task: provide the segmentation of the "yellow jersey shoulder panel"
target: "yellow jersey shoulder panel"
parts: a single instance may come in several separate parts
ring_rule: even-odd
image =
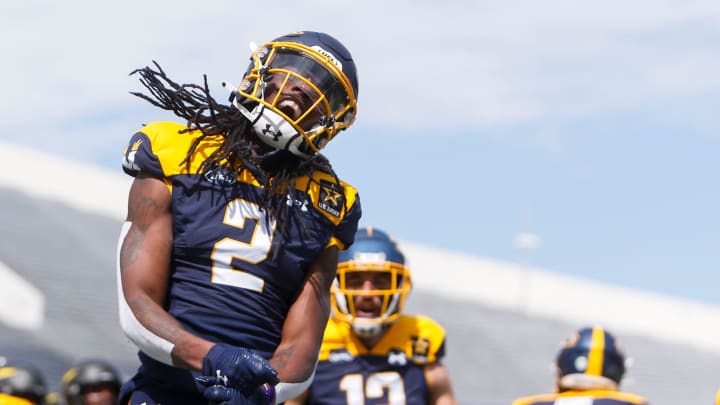
[[[197,138],[203,134],[199,131],[180,132],[188,128],[184,124],[173,122],[160,121],[149,124],[140,130],[149,140],[152,153],[158,158],[164,175],[168,177],[179,174],[195,173],[204,160],[221,145],[223,140],[222,136],[207,137],[198,144],[189,166],[183,162],[190,148]]]
[[[333,351],[341,349],[345,349],[355,356],[360,354],[367,353],[367,349],[365,349],[363,344],[354,336],[350,325],[331,316],[328,321],[324,334],[319,356],[319,361],[327,360]]]
[[[296,188],[300,190],[305,190],[311,198],[313,206],[329,220],[336,225],[342,220],[345,215],[355,204],[358,197],[358,192],[354,187],[330,174],[320,171],[315,171],[310,175],[297,179]],[[329,245],[337,245],[341,250],[345,248],[344,244],[338,240],[333,240]]]
[[[326,327],[320,352],[320,360],[327,360],[331,352],[344,349],[354,356],[386,356],[393,350],[403,350],[410,361],[417,364],[427,364],[436,362],[443,353],[438,353],[443,346],[445,338],[445,330],[431,318],[423,316],[403,315],[385,331],[379,342],[372,348],[365,347],[361,340],[356,337],[349,323],[331,317]]]
[[[386,353],[395,348],[405,349],[406,357],[411,361],[417,364],[422,364],[433,363],[437,361],[440,349],[443,347],[445,339],[445,330],[436,322],[430,318],[425,316],[407,315],[402,315],[394,324],[390,326],[381,340],[372,350],[371,352]]]

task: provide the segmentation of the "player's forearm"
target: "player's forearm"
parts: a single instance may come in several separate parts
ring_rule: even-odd
[[[278,375],[281,381],[288,382],[304,381],[312,375],[317,361],[324,331],[327,323],[330,311],[329,286],[319,273],[308,277],[303,290],[292,306],[284,323],[281,342],[270,360],[271,365],[278,371]]]
[[[304,381],[311,377],[314,371],[318,353],[319,345],[304,345],[286,344],[278,347],[271,359],[269,361],[272,366],[277,370],[280,381],[285,382],[295,383]]]
[[[275,353],[273,357],[270,361],[271,365],[277,370],[281,382],[275,386],[276,398],[276,403],[284,403],[289,400],[298,396],[308,389],[313,380],[317,357],[318,349],[311,349],[299,350],[291,345],[281,345]]]
[[[159,361],[167,363],[170,361],[173,365],[198,371],[202,370],[202,360],[214,343],[208,341],[193,335],[186,331],[178,321],[146,295],[136,294],[128,299],[127,304],[138,324],[131,330],[124,328],[126,333],[144,352]]]
[[[280,380],[284,382],[299,382],[307,380],[313,374],[318,357],[324,331],[329,315],[329,303],[324,300],[317,300],[313,292],[313,299],[307,300],[307,295],[301,295],[291,309],[285,322],[283,329],[282,340],[270,360],[271,365],[277,370]]]

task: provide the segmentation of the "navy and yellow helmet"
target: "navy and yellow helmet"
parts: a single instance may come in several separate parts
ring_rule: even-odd
[[[557,356],[556,363],[558,370],[558,386],[560,390],[567,389],[617,389],[625,372],[625,357],[619,346],[616,338],[601,326],[583,328],[572,334],[564,341],[563,346]]]
[[[278,150],[285,150],[301,158],[309,158],[320,150],[340,131],[347,129],[355,121],[358,91],[358,78],[355,63],[348,49],[336,39],[325,33],[309,31],[299,31],[279,37],[256,48],[251,57],[251,62],[239,87],[233,90],[233,103],[251,122],[258,137],[266,144]],[[283,106],[287,101],[278,96],[292,86],[303,88],[307,102],[302,106]],[[280,83],[274,97],[269,97],[268,83],[272,80]]]
[[[65,405],[84,405],[83,395],[87,390],[105,386],[111,389],[116,393],[120,390],[122,383],[120,375],[116,369],[106,361],[98,359],[90,359],[82,362],[76,365],[65,372],[61,381],[61,392]]]
[[[34,367],[29,365],[6,365],[0,368],[0,393],[5,395],[24,399],[35,404],[40,404],[44,400],[47,390],[44,378],[40,371]]]
[[[357,334],[363,337],[371,337],[376,335],[385,327],[399,318],[401,314],[408,294],[411,289],[411,272],[405,265],[405,257],[390,236],[383,231],[370,227],[358,229],[354,242],[347,250],[340,251],[336,279],[331,289],[331,298],[334,316],[338,319],[350,323]],[[387,288],[368,290],[353,288],[348,282],[352,275],[361,272],[374,272],[388,274]],[[379,314],[375,317],[368,317],[358,316],[358,309],[354,303],[357,296],[380,296],[382,301]]]

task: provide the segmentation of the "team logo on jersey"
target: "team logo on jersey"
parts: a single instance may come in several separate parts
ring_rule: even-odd
[[[430,343],[429,339],[425,338],[415,337],[411,337],[412,347],[412,357],[415,362],[423,363],[427,362],[428,355],[430,347]]]
[[[210,182],[222,186],[229,186],[237,182],[237,177],[235,173],[228,168],[224,167],[216,167],[205,172],[205,178]]]
[[[350,352],[345,349],[337,349],[333,350],[329,353],[328,360],[331,363],[340,363],[351,362],[354,360],[354,356]]]
[[[338,185],[325,181],[320,181],[320,191],[318,207],[336,217],[339,217],[344,205],[344,201],[343,190]]]
[[[131,145],[133,146],[127,145],[123,153],[123,159],[122,164],[127,170],[134,171],[140,171],[140,167],[135,163],[135,156],[143,141],[142,139],[138,139]]]
[[[407,357],[404,351],[399,349],[390,349],[387,360],[389,365],[398,366],[405,366],[407,363]]]

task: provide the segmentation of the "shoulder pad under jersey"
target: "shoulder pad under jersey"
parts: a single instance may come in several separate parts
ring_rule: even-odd
[[[189,166],[183,162],[191,145],[201,133],[197,131],[182,132],[187,126],[173,122],[154,122],[143,127],[131,137],[129,142],[124,151],[122,163],[123,169],[129,175],[136,176],[141,172],[149,174],[155,177],[165,178],[179,174],[194,173],[207,156],[221,144],[222,137],[208,137],[197,147],[196,152]]]
[[[334,239],[340,249],[345,249],[353,243],[359,220],[362,213],[358,191],[351,185],[329,174],[320,171],[316,171],[310,175],[297,180],[297,188],[306,191],[310,197],[314,208],[321,213],[336,226]]]
[[[396,347],[405,347],[407,358],[417,364],[433,363],[445,356],[445,329],[429,317],[423,316],[403,315],[387,330],[386,334],[373,350],[386,351]]]

